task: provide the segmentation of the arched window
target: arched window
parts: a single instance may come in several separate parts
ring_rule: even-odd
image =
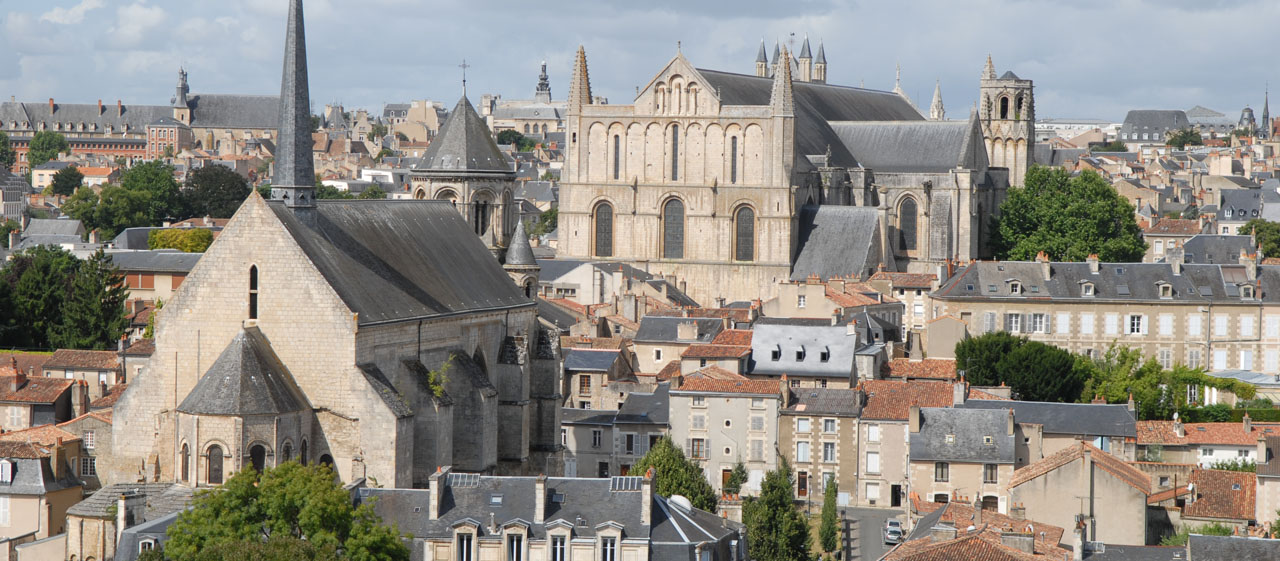
[[[299,460],[302,465],[307,465],[309,460],[308,453],[308,441],[304,438],[301,444]]]
[[[899,246],[901,250],[908,251],[917,249],[917,219],[918,209],[917,204],[914,198],[908,197],[901,204],[899,212]]]
[[[1009,98],[1006,96],[1002,96],[1000,100],[1000,119],[1007,119],[1009,110]]]
[[[287,441],[282,445],[281,458],[281,462],[287,462],[292,460],[292,443]]]
[[[524,290],[526,298],[533,298],[534,294],[534,282],[531,280],[525,282]]]
[[[620,135],[613,135],[613,165],[612,169],[613,173],[613,179],[617,181],[620,177]]]
[[[744,206],[738,209],[735,214],[735,261],[754,261],[755,232],[754,223],[755,216],[752,207]]]
[[[249,306],[248,319],[258,319],[258,271],[255,265],[250,267],[249,276]]]
[[[543,124],[541,127],[541,131],[544,135],[545,134],[548,132],[548,128],[546,124]]]
[[[525,124],[523,127],[523,132],[527,134],[530,133],[530,128],[529,124]]]
[[[738,173],[738,136],[734,136],[730,138],[730,183],[736,184]]]
[[[266,448],[258,443],[250,448],[250,458],[251,464],[254,470],[260,473],[265,469]]]
[[[217,445],[209,446],[208,452],[207,467],[207,483],[213,485],[223,484],[223,451],[221,447]]]
[[[190,472],[190,452],[188,444],[184,443],[181,449],[181,481],[185,483],[189,482]]]
[[[672,125],[671,174],[671,181],[678,181],[679,169],[678,163],[679,155],[679,125]]]
[[[663,206],[662,251],[663,259],[683,259],[684,237],[684,224],[685,210],[682,200],[672,198]]]
[[[613,207],[607,203],[600,203],[596,208],[594,214],[594,255],[597,257],[611,257],[613,254]]]

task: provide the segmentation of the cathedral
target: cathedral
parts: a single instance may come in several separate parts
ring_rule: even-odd
[[[679,52],[641,89],[631,105],[601,104],[592,96],[585,50],[579,47],[567,101],[567,145],[560,204],[560,252],[566,257],[628,263],[652,273],[677,276],[697,301],[756,299],[772,293],[778,282],[792,279],[869,276],[879,269],[932,273],[947,263],[984,257],[990,221],[1010,185],[1018,185],[1030,164],[1034,125],[1033,84],[1008,72],[997,78],[990,60],[980,77],[981,107],[963,120],[945,120],[939,89],[927,119],[900,90],[882,91],[828,84],[827,54],[821,44],[814,58],[807,37],[798,56],[779,46],[770,62],[762,42],[752,75],[697,68]]]
[[[290,460],[331,464],[344,482],[366,477],[372,485],[394,487],[423,486],[440,465],[466,472],[508,474],[559,473],[559,350],[555,335],[541,328],[534,304],[511,279],[536,276],[537,267],[522,236],[514,242],[513,262],[506,271],[449,201],[316,200],[311,149],[308,85],[302,1],[291,0],[286,39],[277,153],[270,201],[252,192],[165,307],[157,313],[155,358],[129,385],[116,406],[113,456],[98,464],[107,481],[175,482],[191,486],[215,486],[241,469],[263,469]]]

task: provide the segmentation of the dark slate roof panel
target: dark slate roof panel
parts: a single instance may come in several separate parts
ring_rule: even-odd
[[[256,327],[247,327],[235,336],[178,407],[178,411],[198,415],[275,415],[299,411],[305,408],[306,400],[295,385],[291,375],[272,349],[270,344]]]
[[[192,127],[207,128],[252,128],[275,129],[280,125],[279,96],[220,94],[199,94],[191,97],[189,104],[191,111]],[[171,116],[173,110],[165,108]]]
[[[435,171],[464,172],[468,171],[513,173],[512,164],[498,148],[496,142],[482,118],[477,114],[467,98],[463,95],[422,157],[423,165],[420,169]]]
[[[1022,299],[1035,298],[1041,301],[1063,300],[1118,301],[1160,301],[1158,282],[1167,282],[1173,286],[1172,300],[1177,301],[1225,303],[1242,301],[1238,295],[1230,296],[1225,285],[1246,282],[1244,265],[1184,264],[1181,275],[1174,275],[1168,263],[1102,263],[1097,273],[1091,273],[1088,263],[1054,262],[1050,264],[1052,277],[1044,281],[1040,264],[1035,262],[988,262],[982,261],[966,266],[934,292],[934,298],[945,300],[954,298],[977,299]],[[1258,296],[1264,302],[1280,301],[1280,267],[1259,266],[1257,270]],[[1009,294],[1005,281],[1010,279],[1019,280],[1023,285],[1023,294]],[[1083,297],[1081,285],[1089,281],[1095,285],[1095,296]],[[1119,285],[1126,285],[1131,293],[1126,296],[1119,294]],[[992,284],[996,287],[995,293],[987,290]],[[1036,286],[1037,292],[1030,292],[1032,286]]]
[[[718,318],[692,318],[657,316],[646,316],[642,318],[634,340],[638,342],[689,342],[710,343],[723,329],[723,321]],[[683,323],[697,323],[697,338],[683,340],[678,338],[678,326]]]
[[[268,204],[329,283],[364,324],[527,306],[534,304],[524,297],[481,241],[447,201],[320,200],[313,211],[295,213],[276,200]],[[313,220],[302,218],[314,212]]]
[[[1273,561],[1280,557],[1280,540],[1274,539],[1251,538],[1232,536],[1208,536],[1196,534],[1189,535],[1187,546],[1188,559],[1195,561]]]
[[[812,274],[824,279],[835,277],[859,276],[879,264],[873,252],[878,230],[878,217],[876,209],[870,207],[822,205],[802,208],[800,215],[799,251],[792,269],[791,281],[803,281]]]
[[[24,236],[54,235],[71,236],[80,236],[84,234],[85,230],[81,221],[67,218],[61,218],[59,219],[31,219],[23,231]]]
[[[1257,247],[1252,238],[1247,235],[1196,234],[1183,243],[1184,262],[1200,264],[1221,264],[1234,265],[1239,263],[1239,256],[1242,249],[1249,254],[1257,253]]]
[[[794,401],[781,413],[786,414],[821,414],[856,417],[860,415],[862,408],[858,398],[858,392],[853,389],[823,388],[793,388],[792,392]]]
[[[909,434],[909,454],[912,461],[940,461],[986,463],[1014,463],[1014,436],[1008,432],[1008,412],[1003,410],[932,408],[923,408],[921,412],[920,432]],[[986,437],[992,440],[987,444]]]
[[[619,358],[621,353],[617,350],[601,349],[564,349],[564,371],[583,371],[604,372],[610,369]]]
[[[628,394],[615,419],[615,423],[637,423],[667,425],[669,417],[669,384],[665,383],[659,385],[652,393],[633,392]]]
[[[1013,410],[1016,422],[1043,425],[1046,433],[1092,436],[1136,437],[1136,421],[1125,405],[1115,405],[992,400],[970,400],[962,404],[956,404],[957,408]]]
[[[109,252],[113,264],[125,272],[145,271],[150,272],[177,273],[189,273],[203,254],[199,253],[188,253],[172,251],[154,250],[145,250],[141,251]]]
[[[853,373],[857,336],[849,333],[846,325],[832,325],[829,320],[807,325],[783,324],[769,322],[755,324],[751,341],[752,348],[749,370],[752,375],[820,377],[849,377]],[[773,360],[774,352],[778,353],[778,360]]]
[[[970,150],[971,146],[982,146],[971,141],[977,132],[974,121],[836,122],[831,127],[860,165],[877,171],[892,172],[944,172],[961,167],[972,169],[983,169],[987,167],[985,150]]]
[[[523,266],[536,266],[537,264],[529,239],[526,233],[523,221],[517,221],[517,225],[510,244],[505,255],[506,265]]]

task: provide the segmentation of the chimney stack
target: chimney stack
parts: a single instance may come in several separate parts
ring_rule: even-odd
[[[430,502],[428,510],[428,514],[429,520],[438,520],[440,512],[440,505],[442,498],[444,489],[451,466],[438,467],[436,472],[430,476],[428,485]]]
[[[1032,533],[1008,532],[1001,532],[1001,542],[1004,546],[1016,549],[1024,553],[1034,555],[1034,545],[1035,535]]]
[[[54,98],[49,98],[48,102],[49,112],[50,115],[53,115],[55,111],[55,105]]]
[[[94,229],[89,232],[88,239],[88,243],[92,244],[96,244],[100,243],[100,234],[98,229]]]
[[[123,113],[123,109],[121,100],[117,99],[117,117],[122,117]]]
[[[1244,431],[1249,435],[1252,431],[1251,419],[1247,412],[1243,415],[1243,419]],[[1260,461],[1263,459],[1261,458],[1258,460]]]
[[[981,529],[982,525],[982,513],[983,511],[981,499],[979,495],[975,494],[972,506],[974,512],[972,518],[973,524],[977,529]]]
[[[1007,416],[1007,434],[1011,436],[1015,434],[1015,422],[1014,411],[1010,409]]]
[[[19,371],[15,373],[15,375],[12,380],[11,389],[12,392],[17,392],[26,384],[27,380],[27,373]]]
[[[8,246],[10,250],[14,250],[21,242],[21,233],[16,230],[9,232],[8,239],[9,244]]]
[[[540,474],[535,480],[535,502],[534,518],[533,522],[536,524],[542,524],[545,519],[545,510],[547,499],[546,486],[547,478],[545,474]]]
[[[101,99],[97,99],[97,116],[101,116],[103,112],[103,104]]]
[[[642,481],[642,487],[641,524],[647,526],[652,523],[652,503],[654,499],[654,493],[656,473],[655,469],[651,465],[644,475]]]
[[[1051,281],[1052,269],[1049,257],[1046,252],[1042,251],[1037,254],[1035,260],[1039,265],[1042,273],[1043,281]]]
[[[909,409],[909,433],[919,433],[921,426],[921,411],[919,405],[912,404]]]
[[[1090,254],[1086,260],[1091,274],[1098,274],[1100,271],[1100,262],[1098,254]]]

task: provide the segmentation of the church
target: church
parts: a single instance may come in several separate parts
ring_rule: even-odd
[[[1033,84],[1009,72],[997,78],[990,58],[979,79],[981,106],[964,120],[945,120],[939,91],[927,119],[900,89],[882,91],[829,84],[826,52],[820,44],[815,58],[806,37],[798,57],[777,46],[771,62],[762,42],[752,75],[697,68],[679,52],[639,90],[632,105],[604,104],[592,96],[585,50],[579,47],[568,95],[566,112],[567,146],[562,181],[559,235],[561,254],[569,258],[625,262],[654,274],[673,275],[685,282],[695,300],[749,300],[772,294],[778,282],[811,277],[867,277],[878,269],[932,273],[947,263],[984,257],[989,224],[1010,185],[1018,185],[1029,166],[1034,127]]]
[[[252,193],[157,317],[154,360],[129,385],[116,406],[113,457],[99,465],[111,482],[175,482],[191,486],[216,486],[241,469],[263,469],[291,460],[332,464],[344,482],[366,477],[374,486],[423,487],[440,465],[459,471],[501,475],[559,473],[559,350],[555,335],[541,328],[533,305],[449,201],[316,200],[311,149],[308,83],[302,1],[291,0],[285,46],[277,153],[270,201]]]

